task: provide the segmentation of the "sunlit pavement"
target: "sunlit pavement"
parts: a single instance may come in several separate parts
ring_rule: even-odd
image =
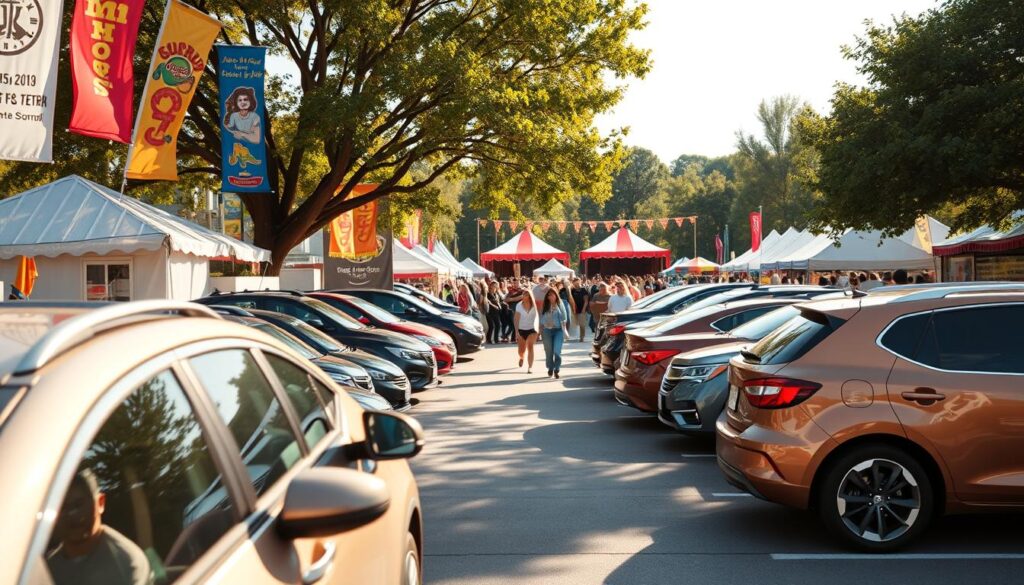
[[[855,555],[831,543],[813,516],[743,496],[721,478],[713,454],[713,442],[678,436],[653,418],[613,402],[610,380],[589,363],[589,343],[567,343],[561,380],[547,379],[540,343],[532,376],[517,366],[514,345],[502,345],[473,354],[440,387],[416,394],[421,403],[411,411],[427,430],[427,448],[412,462],[423,497],[425,521],[425,581],[432,584],[539,584],[814,583],[872,585],[883,583],[1024,583],[1024,516],[973,516],[940,520],[920,543],[900,555],[885,557]]]

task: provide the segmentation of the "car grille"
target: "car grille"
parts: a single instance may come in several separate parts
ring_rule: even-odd
[[[373,387],[370,376],[356,376],[352,378],[356,387],[366,390],[373,391]]]
[[[667,378],[663,377],[661,387],[661,391],[666,392],[671,392],[679,381],[680,380],[671,380]]]
[[[389,376],[387,379],[391,384],[400,389],[409,389],[409,379],[405,376]]]
[[[434,355],[432,351],[428,351],[421,354],[421,355],[428,365],[433,366],[435,365],[435,360]]]

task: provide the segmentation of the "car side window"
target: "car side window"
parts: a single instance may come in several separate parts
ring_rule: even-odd
[[[54,584],[125,583],[172,583],[237,522],[235,510],[193,410],[174,374],[164,371],[140,386],[113,412],[92,441],[75,472],[58,513],[44,562]]]
[[[316,313],[299,303],[284,299],[268,298],[263,302],[268,310],[289,315],[320,329],[324,328],[324,323],[321,317]]]
[[[879,341],[882,346],[894,353],[908,359],[914,360],[923,335],[929,323],[931,312],[927,312],[902,318],[892,324],[885,332]]]
[[[1024,336],[1020,335],[1024,327],[1024,305],[1003,305],[999,306],[977,307],[934,312],[917,354],[916,361],[943,370],[967,372],[1003,373],[1024,374],[1024,362],[1020,357],[1024,351]]]
[[[361,312],[348,304],[343,302],[331,302],[325,301],[333,307],[343,312],[353,318],[357,320],[364,316]]]
[[[271,386],[251,354],[244,349],[229,349],[204,354],[189,359],[189,363],[214,404],[221,418],[230,431],[240,451],[241,457],[257,495],[264,492],[301,459],[302,453],[299,443],[289,424],[283,407],[276,397]]]
[[[285,359],[274,354],[266,354],[269,364],[280,382],[291,405],[296,412],[300,421],[300,426],[308,448],[312,449],[336,426],[333,392],[324,393],[314,386],[314,382],[306,371]]]

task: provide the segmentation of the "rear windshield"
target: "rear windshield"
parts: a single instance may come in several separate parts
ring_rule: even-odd
[[[759,340],[763,338],[774,330],[782,326],[788,321],[799,314],[799,310],[792,306],[786,306],[775,310],[740,326],[730,331],[730,334],[744,339],[755,340]]]
[[[721,312],[725,309],[725,305],[715,304],[708,307],[700,309],[691,309],[682,313],[676,314],[670,318],[663,321],[650,329],[660,334],[665,334],[679,327],[707,317],[711,317]]]
[[[809,351],[834,331],[834,327],[824,315],[809,311],[805,311],[794,317],[780,327],[763,338],[746,352],[747,359],[757,356],[756,364],[771,365],[788,363],[798,359]]]

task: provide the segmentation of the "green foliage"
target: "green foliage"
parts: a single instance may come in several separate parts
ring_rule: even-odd
[[[872,226],[895,234],[907,228],[923,213],[946,215],[957,229],[1008,221],[1013,211],[1024,207],[1024,58],[1024,9],[1018,1],[993,0],[950,0],[918,17],[900,17],[888,26],[869,24],[864,36],[844,52],[868,79],[867,86],[838,85],[833,98],[833,111],[828,117],[809,112],[800,117],[799,132],[820,154],[820,172],[807,182],[822,193],[823,199],[813,212],[818,226],[867,228]]]
[[[604,212],[602,217],[609,219],[623,218],[627,219],[637,217],[638,208],[646,199],[656,196],[661,182],[669,176],[668,169],[652,151],[642,148],[634,148],[629,151],[622,168],[614,177],[612,184],[612,197],[604,202]]]

